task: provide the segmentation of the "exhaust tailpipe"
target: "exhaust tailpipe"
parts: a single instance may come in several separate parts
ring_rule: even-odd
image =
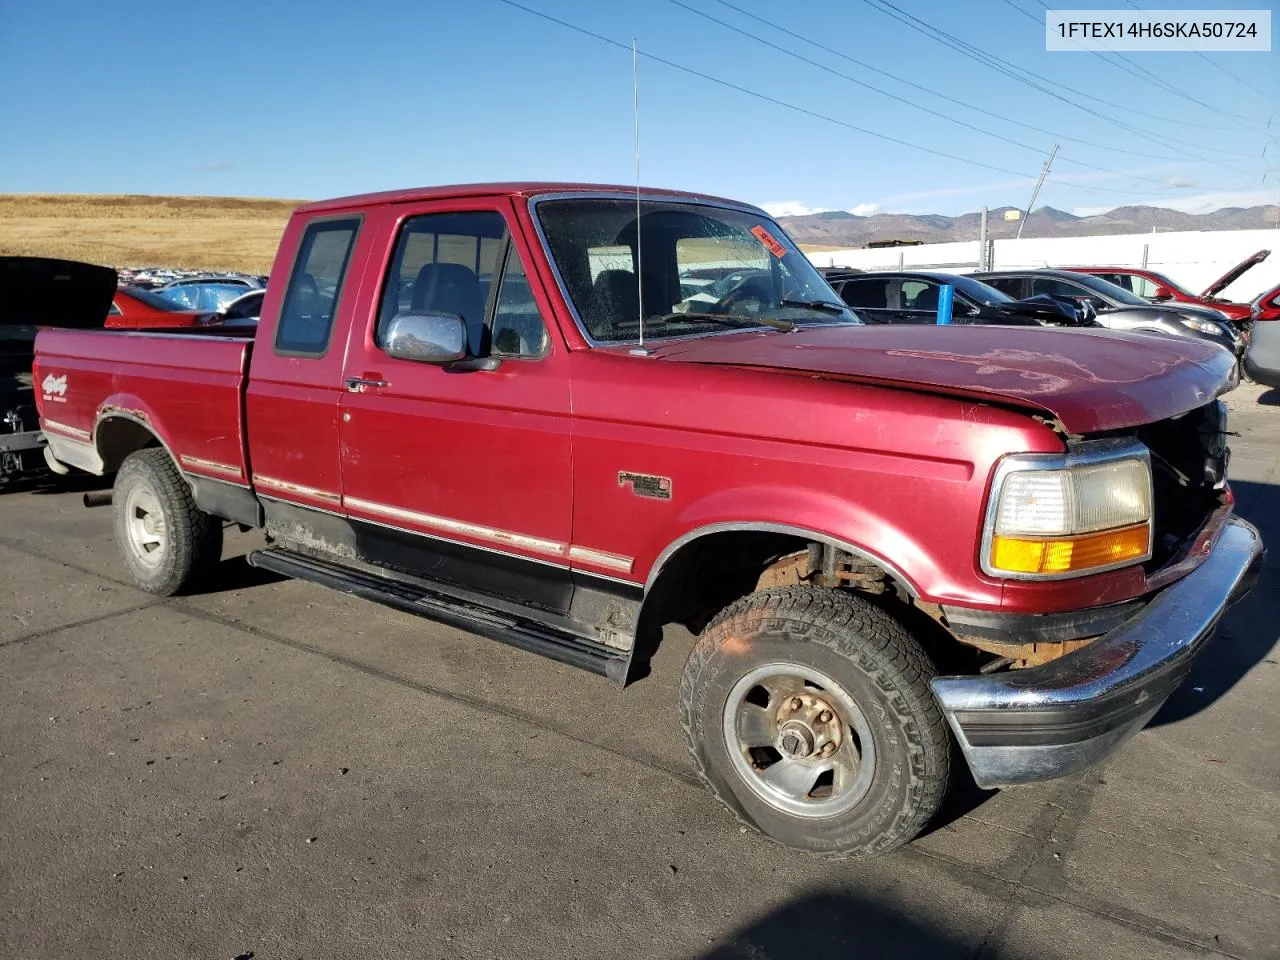
[[[113,501],[113,491],[97,491],[95,492],[88,492],[83,495],[83,503],[85,507],[95,507],[111,505]]]

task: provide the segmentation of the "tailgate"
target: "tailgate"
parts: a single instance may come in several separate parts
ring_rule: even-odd
[[[37,335],[34,377],[42,428],[58,459],[94,473],[114,472],[121,454],[113,448],[112,437],[143,427],[166,446],[184,472],[248,484],[242,398],[252,340],[208,334],[179,334],[45,329]]]

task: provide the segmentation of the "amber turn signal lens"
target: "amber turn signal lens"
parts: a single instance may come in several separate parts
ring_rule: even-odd
[[[1069,537],[1037,538],[1022,538],[997,535],[992,538],[991,566],[1003,572],[1045,575],[1079,573],[1092,569],[1112,566],[1129,561],[1140,561],[1148,556],[1150,548],[1149,525],[1143,523],[1111,530]]]

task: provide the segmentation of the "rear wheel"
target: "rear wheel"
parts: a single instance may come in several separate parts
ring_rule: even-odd
[[[158,448],[147,448],[127,456],[116,477],[112,499],[115,536],[131,579],[144,590],[164,597],[177,593],[214,568],[220,559],[222,547],[222,526],[220,520],[196,508],[190,489],[166,452]]]
[[[742,821],[787,847],[835,858],[870,856],[908,842],[921,830],[941,805],[949,780],[950,738],[927,683],[936,674],[932,663],[898,621],[862,598],[841,591],[805,586],[761,590],[724,609],[699,638],[682,677],[681,696],[687,742],[706,784]]]

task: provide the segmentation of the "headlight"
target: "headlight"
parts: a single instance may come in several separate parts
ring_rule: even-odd
[[[1196,331],[1204,334],[1222,336],[1227,334],[1221,323],[1207,318],[1190,316],[1182,316],[1180,319],[1182,324]]]
[[[1151,556],[1152,530],[1152,486],[1149,453],[1142,444],[1129,440],[1104,440],[1078,444],[1069,455],[1016,454],[1003,459],[998,468],[987,513],[982,546],[982,569],[993,576],[1022,579],[1052,579],[1085,575],[1145,561]]]

